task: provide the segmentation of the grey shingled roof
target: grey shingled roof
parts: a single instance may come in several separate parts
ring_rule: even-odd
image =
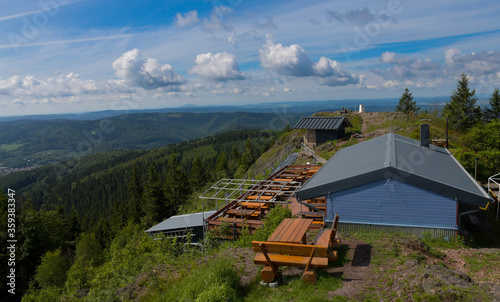
[[[390,178],[405,182],[472,205],[483,207],[489,202],[493,202],[491,198],[478,184],[447,149],[431,145],[427,148],[421,147],[419,141],[390,133],[386,135],[363,142],[338,151],[295,195],[302,200],[316,197],[373,182],[378,180]]]
[[[215,213],[217,211],[206,211],[208,212],[203,212],[181,215],[173,216],[156,225],[145,231],[147,233],[151,232],[155,232],[167,230],[181,229],[193,227],[202,226],[203,224],[203,217],[207,218]]]
[[[337,130],[340,126],[347,127],[353,127],[349,120],[345,117],[302,117],[297,123],[294,128],[297,129],[303,129],[326,130]]]

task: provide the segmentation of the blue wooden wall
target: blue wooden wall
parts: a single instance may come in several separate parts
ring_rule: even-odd
[[[449,229],[457,229],[456,221],[457,213],[457,202],[450,198],[392,179],[385,179],[327,195],[327,217],[326,221],[331,222],[335,213],[340,213],[340,222],[400,226],[427,227]]]

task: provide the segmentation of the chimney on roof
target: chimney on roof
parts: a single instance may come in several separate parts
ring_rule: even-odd
[[[430,148],[429,147],[429,125],[427,124],[422,124],[420,128],[420,143],[422,147]]]

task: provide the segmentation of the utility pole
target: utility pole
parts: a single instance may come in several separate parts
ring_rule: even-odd
[[[475,179],[477,182],[477,171],[478,157],[475,157]]]

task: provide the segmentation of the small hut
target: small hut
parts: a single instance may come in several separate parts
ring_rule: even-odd
[[[296,129],[308,129],[304,137],[304,144],[313,149],[318,145],[322,144],[328,141],[336,140],[340,139],[345,136],[345,127],[352,127],[351,122],[345,117],[302,117],[294,127]]]

